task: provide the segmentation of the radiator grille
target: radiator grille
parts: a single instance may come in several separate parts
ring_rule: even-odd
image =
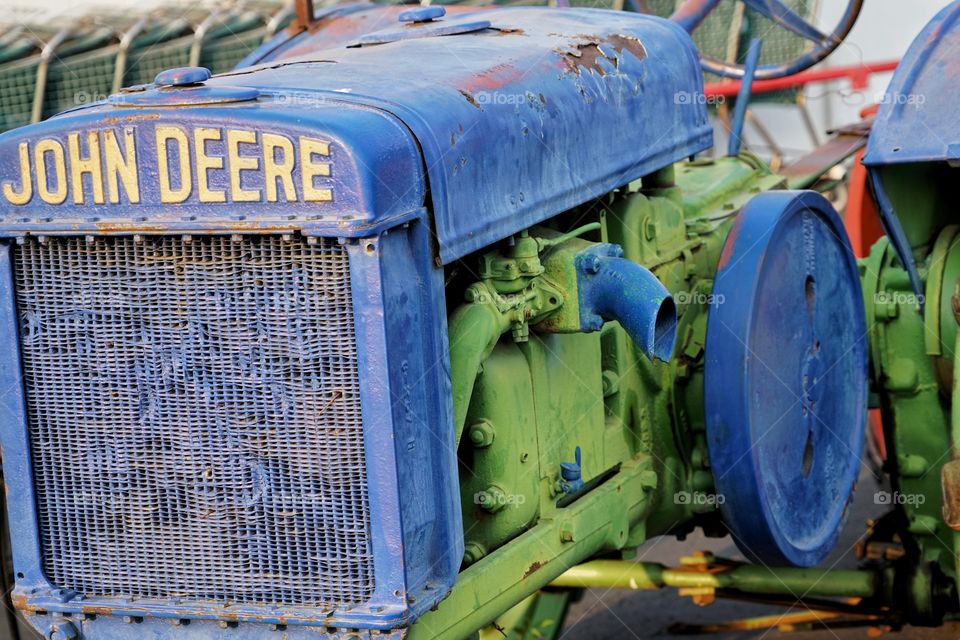
[[[269,237],[147,237],[141,238],[52,238],[44,243],[28,240],[15,253],[16,291],[44,569],[52,584],[89,596],[200,599],[236,603],[342,606],[367,601],[373,590],[368,503],[351,293],[346,252],[333,241],[307,242]]]

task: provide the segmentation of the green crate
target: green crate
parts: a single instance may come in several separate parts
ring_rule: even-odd
[[[40,51],[42,44],[38,38],[33,32],[20,27],[9,30],[0,37],[0,64],[29,56]]]
[[[244,58],[264,41],[266,34],[266,21],[262,13],[249,11],[234,17],[229,21],[222,22],[212,34],[204,40],[198,65],[206,67],[215,73],[231,70]]]
[[[5,130],[31,123],[38,76],[42,62],[42,53],[33,52],[26,57],[0,65],[0,130]],[[109,44],[115,36],[110,29],[98,28],[80,34],[66,40],[56,49],[54,57],[51,61],[50,67],[54,67],[58,60]]]
[[[114,43],[98,49],[71,56],[59,56],[51,64],[49,69],[42,117],[46,118],[75,106],[104,99],[113,92],[117,68],[120,61],[121,44]],[[172,23],[164,23],[151,26],[135,37],[129,48],[127,59],[149,55],[152,47],[189,31],[189,26],[184,20]]]
[[[205,66],[215,73],[230,70],[244,57],[262,43],[266,34],[265,23],[261,15],[247,12],[239,16],[226,16],[225,20],[211,26],[200,49],[199,66]],[[196,39],[192,34],[151,46],[147,51],[131,54],[124,82],[126,86],[151,83],[157,74],[167,69],[191,65],[191,55]]]
[[[250,10],[227,12],[213,17],[195,12],[189,17],[193,20],[177,19],[163,21],[151,26],[138,35],[129,47],[121,85],[149,84],[163,70],[195,64],[208,67],[216,73],[230,70],[268,37],[269,8],[276,10],[277,4],[265,4],[263,12]],[[102,99],[113,91],[121,49],[119,31],[102,27],[92,27],[67,40],[57,47],[47,67],[41,114],[44,118],[81,104]],[[20,34],[0,36],[0,131],[29,124],[32,119],[42,57],[42,41]],[[190,24],[204,24],[199,43]],[[41,40],[50,41],[56,34],[46,33]]]

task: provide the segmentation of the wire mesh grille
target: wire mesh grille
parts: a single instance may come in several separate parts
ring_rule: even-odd
[[[365,465],[348,260],[344,249],[328,239],[314,244],[275,237],[195,237],[191,243],[175,236],[141,238],[53,238],[43,243],[29,240],[15,250],[16,287],[30,434],[46,577],[57,586],[89,596],[198,599],[242,603],[332,606],[364,602],[373,591]]]

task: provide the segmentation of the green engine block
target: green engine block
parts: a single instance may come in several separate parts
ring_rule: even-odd
[[[504,247],[455,266],[448,273],[448,290],[466,291],[466,303],[452,310],[450,336],[455,413],[462,430],[459,453],[466,548],[463,571],[451,596],[414,627],[414,637],[461,638],[558,577],[572,565],[604,552],[629,552],[652,536],[690,531],[697,525],[722,535],[704,436],[703,375],[705,332],[713,278],[728,231],[738,210],[757,193],[786,186],[763,163],[744,153],[741,157],[694,161],[660,171],[623,190],[521,235]],[[570,312],[555,310],[576,305],[577,295],[572,266],[575,254],[601,241],[621,245],[625,257],[646,267],[673,293],[678,317],[675,357],[668,363],[646,358],[618,323],[607,323],[600,332],[575,332]],[[573,463],[579,449],[584,487],[577,493],[565,493],[562,463]],[[492,304],[500,313],[472,313],[477,304]]]

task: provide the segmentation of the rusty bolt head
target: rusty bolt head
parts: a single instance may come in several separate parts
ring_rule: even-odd
[[[47,635],[48,640],[77,640],[79,637],[79,632],[73,623],[69,621],[58,621],[50,625]]]

